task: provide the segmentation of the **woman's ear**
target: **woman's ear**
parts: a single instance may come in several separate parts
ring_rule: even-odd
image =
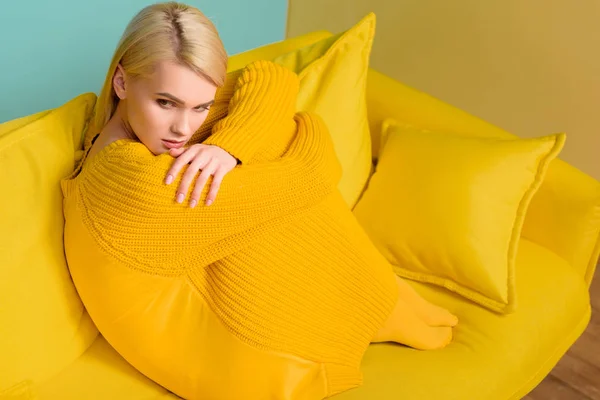
[[[118,97],[122,100],[126,98],[126,90],[125,73],[123,67],[119,64],[118,64],[115,72],[113,78],[113,87],[115,92]]]

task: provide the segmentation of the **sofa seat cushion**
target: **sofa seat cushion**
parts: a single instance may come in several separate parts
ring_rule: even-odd
[[[587,287],[578,273],[564,260],[545,248],[522,238],[516,262],[516,289],[520,307],[512,314],[500,315],[485,309],[446,290],[419,283],[413,284],[424,297],[447,308],[461,319],[455,329],[453,342],[443,350],[423,352],[392,344],[372,344],[363,358],[364,386],[338,396],[335,400],[398,399],[408,400],[438,399],[453,400],[476,399],[497,400],[520,399],[540,382],[584,330],[589,320],[591,312]]]
[[[399,345],[383,343],[371,345],[363,360],[364,382],[363,386],[332,397],[336,400],[361,400],[384,399],[422,400],[435,399],[455,400],[474,399],[499,400],[520,399],[538,384],[586,327],[590,316],[589,298],[586,285],[569,264],[548,250],[529,241],[522,239],[517,260],[517,290],[521,305],[515,313],[503,316],[487,310],[459,296],[439,287],[411,282],[423,296],[446,307],[460,318],[453,342],[441,351],[419,351]],[[109,346],[100,336],[83,356],[52,380],[36,389],[39,400],[60,398],[64,400],[86,399],[91,400],[113,399],[118,400],[161,400],[178,398],[145,377],[134,369]]]
[[[37,387],[34,392],[37,396],[34,400],[78,400],[82,399],[95,400],[157,400],[180,399],[180,398],[152,381],[136,370],[111,347],[103,337],[99,335],[95,341],[82,356],[51,380]]]

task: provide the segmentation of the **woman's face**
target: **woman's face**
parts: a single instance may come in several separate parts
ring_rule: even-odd
[[[120,100],[121,116],[129,135],[133,134],[153,153],[157,155],[167,152],[172,148],[178,148],[186,144],[203,123],[208,115],[208,111],[214,99],[217,87],[187,67],[171,62],[159,62],[150,76],[131,79],[124,74],[120,64],[116,72],[112,83]]]

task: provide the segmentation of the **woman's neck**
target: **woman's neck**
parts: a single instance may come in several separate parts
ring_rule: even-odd
[[[112,139],[111,141],[122,139],[128,139],[137,140],[137,137],[131,128],[125,116],[127,115],[126,108],[126,103],[121,100],[118,104],[114,114],[102,130],[100,134],[102,136],[106,139]]]
[[[88,153],[84,162],[84,165],[99,152],[102,148],[115,141],[121,139],[130,139],[137,140],[137,139],[130,126],[124,117],[126,115],[124,102],[120,102],[114,114],[103,128],[92,145]]]

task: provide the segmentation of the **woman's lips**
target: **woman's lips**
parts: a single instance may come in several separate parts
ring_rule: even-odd
[[[178,148],[182,147],[185,143],[183,140],[182,142],[168,141],[163,139],[162,142],[164,146],[170,149],[173,148]]]

